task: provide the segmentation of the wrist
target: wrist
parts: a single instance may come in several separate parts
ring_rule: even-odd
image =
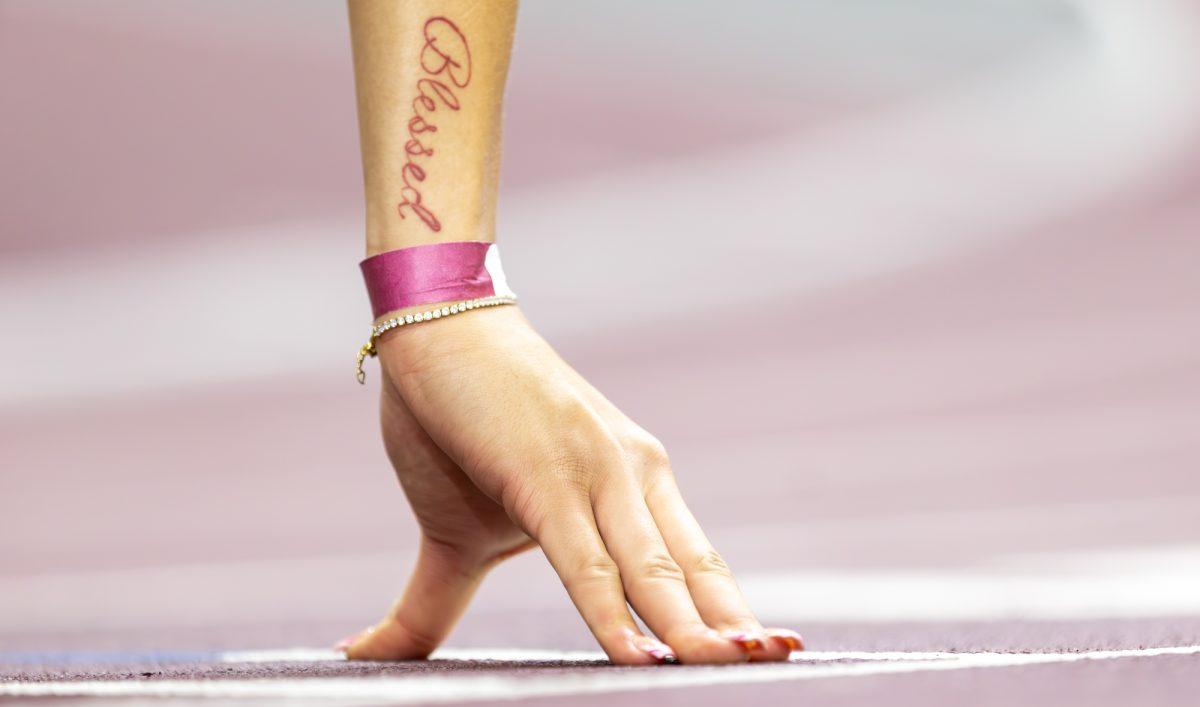
[[[425,187],[428,192],[417,205],[420,211],[414,211],[412,206],[404,206],[398,200],[403,192],[403,185],[392,184],[377,194],[368,194],[365,213],[366,256],[414,246],[459,241],[482,241],[491,242],[495,240],[495,211],[496,197],[494,189],[482,183],[472,174],[475,170],[463,164],[456,173],[459,179],[436,190],[426,182]]]
[[[391,328],[402,328],[410,325],[439,319],[461,313],[460,310],[467,311],[486,308],[483,304],[468,305],[469,300],[448,300],[443,302],[432,303],[400,308],[386,313],[374,319],[372,325],[377,328],[385,325],[390,322],[403,322],[402,326]],[[505,303],[516,305],[515,301]]]
[[[377,355],[376,342],[384,335],[397,329],[423,325],[436,319],[448,318],[474,310],[516,303],[516,296],[508,287],[500,261],[498,248],[493,242],[457,241],[416,246],[389,251],[369,257],[360,264],[375,317],[369,340],[358,353],[357,376],[360,383],[364,381],[363,364],[366,358]]]
[[[433,320],[454,319],[461,321],[457,315],[463,315],[475,310],[496,308],[515,311],[515,307],[502,306],[517,304],[515,295],[507,294],[439,305],[425,305],[411,313],[396,313],[373,325],[367,343],[360,348],[356,367],[358,383],[365,383],[364,361],[368,357],[375,357],[391,346],[382,343],[397,337],[384,337],[399,329],[406,329],[407,341],[418,344],[418,352],[421,347],[420,342],[430,340],[422,333],[411,334],[415,325],[417,330],[428,329]],[[441,340],[453,339],[463,332],[472,330],[470,326],[460,325],[441,330]],[[518,313],[517,318],[524,320]]]
[[[388,251],[366,258],[360,265],[370,300],[373,315],[377,317],[406,308],[463,301],[496,296],[511,296],[500,260],[499,247],[494,243],[483,241],[456,241],[422,245]]]
[[[519,308],[514,305],[484,307],[429,322],[422,322],[412,326],[406,325],[387,332],[375,340],[375,349],[379,364],[392,382],[403,387],[408,374],[417,371],[461,371],[461,364],[465,361],[475,360],[491,351],[502,350],[516,338],[520,338],[532,331]]]
[[[411,218],[401,220],[395,213],[395,204],[373,210],[369,208],[366,216],[365,249],[367,258],[391,251],[417,246],[462,241],[495,242],[494,222],[481,219],[452,218],[453,227],[448,226],[434,232],[422,223]]]

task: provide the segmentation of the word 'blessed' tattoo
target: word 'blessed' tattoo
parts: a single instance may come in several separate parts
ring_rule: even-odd
[[[466,39],[454,23],[443,17],[433,17],[426,22],[423,29],[425,42],[420,55],[420,66],[425,75],[416,82],[417,94],[412,103],[412,115],[407,124],[409,139],[404,146],[407,159],[401,173],[404,185],[397,211],[402,219],[406,217],[405,209],[410,209],[434,232],[441,231],[441,223],[434,213],[422,203],[422,195],[418,185],[426,179],[427,171],[415,160],[432,157],[435,151],[422,141],[422,136],[438,132],[438,128],[429,118],[440,106],[456,112],[462,107],[453,89],[467,88],[472,76],[471,54]]]

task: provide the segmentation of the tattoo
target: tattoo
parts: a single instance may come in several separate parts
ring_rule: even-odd
[[[400,217],[405,219],[405,208],[410,209],[434,232],[441,231],[441,223],[434,213],[423,203],[419,185],[426,179],[426,168],[417,163],[418,159],[433,157],[435,151],[423,141],[423,137],[437,132],[438,128],[429,117],[441,106],[456,112],[462,106],[453,89],[467,88],[472,76],[471,54],[465,37],[454,23],[443,17],[433,17],[424,24],[423,33],[425,42],[420,55],[420,67],[425,74],[416,83],[417,95],[412,102],[412,116],[407,124],[409,139],[405,145],[406,160],[401,173],[404,184],[397,210]]]

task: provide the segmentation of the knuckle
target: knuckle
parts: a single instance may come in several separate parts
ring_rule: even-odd
[[[732,578],[732,573],[730,568],[724,559],[715,549],[710,548],[697,556],[693,563],[693,571],[699,574],[711,575],[728,578]]]
[[[656,553],[644,558],[639,568],[638,576],[644,580],[678,582],[685,583],[685,577],[682,570],[672,557],[664,554]]]
[[[665,447],[657,438],[643,430],[639,431],[624,440],[622,445],[630,455],[636,459],[641,466],[654,470],[664,470],[669,468],[669,457]]]
[[[580,559],[575,565],[568,581],[580,584],[610,584],[619,582],[620,578],[619,569],[613,560],[608,555],[590,555]]]

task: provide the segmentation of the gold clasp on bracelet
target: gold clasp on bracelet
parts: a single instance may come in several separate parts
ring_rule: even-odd
[[[376,353],[374,346],[374,332],[371,339],[359,349],[357,360],[356,375],[357,379],[360,384],[365,384],[365,372],[363,367],[365,360],[368,356],[374,357]]]

